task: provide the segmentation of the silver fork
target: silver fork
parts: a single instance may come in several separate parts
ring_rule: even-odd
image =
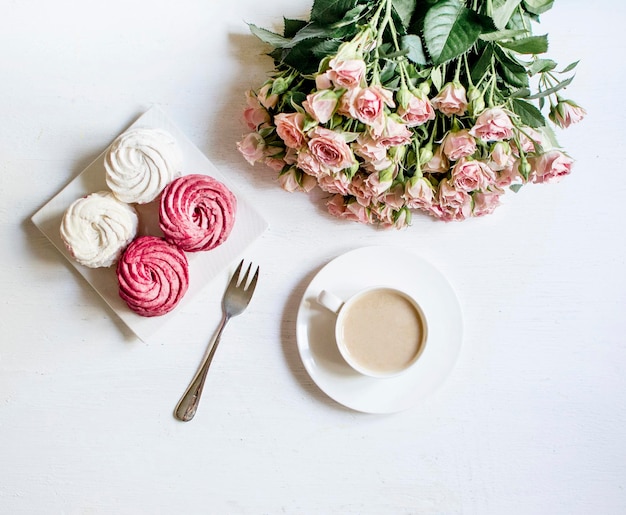
[[[202,361],[199,368],[190,384],[176,407],[174,414],[176,418],[182,421],[188,421],[192,419],[196,412],[210,365],[212,361],[223,331],[228,321],[233,317],[242,313],[248,305],[256,287],[259,271],[258,266],[248,286],[247,281],[253,264],[249,265],[243,277],[239,280],[243,264],[243,259],[235,271],[225,291],[222,302],[223,316],[217,333]]]

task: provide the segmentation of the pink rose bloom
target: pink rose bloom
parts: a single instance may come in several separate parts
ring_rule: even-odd
[[[239,151],[248,162],[252,165],[265,157],[265,142],[262,136],[256,132],[252,132],[245,136],[243,140],[237,143],[237,147]]]
[[[366,88],[357,87],[347,91],[342,97],[341,112],[346,115],[358,120],[367,125],[371,126],[377,136],[384,129],[385,119],[385,114],[384,110],[385,106],[394,107],[393,97],[390,91],[377,86],[373,86]]]
[[[378,198],[390,188],[392,184],[393,180],[393,173],[388,173],[386,169],[385,171],[373,173],[369,175],[365,182],[370,190],[372,198]]]
[[[343,216],[348,220],[350,220],[364,224],[372,223],[372,217],[368,209],[356,202],[350,202],[346,207]]]
[[[534,144],[541,145],[543,141],[543,135],[537,131],[528,127],[523,129],[526,134],[519,132],[519,140],[521,144],[522,150],[525,153],[529,153],[537,151]],[[519,155],[519,151],[515,142],[511,140],[512,147],[516,154]]]
[[[342,135],[334,131],[317,126],[312,132],[312,136],[308,144],[310,153],[319,161],[322,166],[335,173],[352,166],[356,161],[352,151]]]
[[[369,210],[356,202],[350,202],[346,204],[344,197],[340,194],[336,194],[326,203],[328,211],[331,215],[362,223],[371,223],[372,219]]]
[[[279,175],[278,179],[282,188],[289,192],[293,192],[297,191],[308,192],[317,185],[317,181],[312,177],[306,174],[301,173],[296,168],[292,168],[285,173]]]
[[[369,174],[379,172],[393,165],[391,159],[385,157],[380,160],[366,160],[362,165],[362,169],[369,173]]]
[[[274,157],[285,152],[285,148],[281,146],[271,145],[266,145],[264,152],[264,156],[267,157]]]
[[[402,208],[394,217],[395,219],[394,224],[395,229],[402,229],[406,227],[410,224],[410,213],[408,209]]]
[[[483,192],[477,192],[472,195],[474,205],[472,214],[475,216],[482,216],[493,213],[493,212],[500,204],[500,199],[501,191],[487,191]]]
[[[316,89],[321,90],[327,90],[333,87],[332,81],[330,80],[328,72],[324,72],[326,73],[316,75],[315,79],[316,85]]]
[[[281,187],[286,191],[290,192],[294,192],[298,190],[300,186],[299,185],[297,179],[295,175],[295,171],[296,170],[292,169],[287,172],[283,174],[279,175],[278,180]]]
[[[372,223],[372,219],[370,211],[364,206],[363,206],[357,202],[349,202],[345,207],[343,217],[350,220],[365,224]]]
[[[280,158],[270,157],[266,157],[263,162],[264,164],[276,172],[281,172],[285,166],[286,164],[284,160]]]
[[[272,83],[268,83],[261,87],[257,95],[257,97],[262,106],[268,109],[274,108],[278,104],[279,96],[275,94],[271,94]]]
[[[318,183],[315,178],[306,174],[300,174],[300,179],[299,183],[302,191],[306,193],[310,192],[310,191],[316,187]]]
[[[404,193],[404,188],[402,185],[398,184],[386,192],[382,198],[382,202],[387,205],[396,210],[400,209],[405,206]]]
[[[560,100],[550,113],[550,119],[558,126],[562,128],[567,128],[572,124],[577,123],[583,119],[586,115],[586,111],[571,100]]]
[[[495,172],[488,167],[484,162],[477,160],[471,160],[463,158],[456,163],[452,169],[451,180],[455,189],[462,191],[468,192],[485,189],[496,183],[496,177]]]
[[[337,87],[349,89],[359,86],[364,78],[366,69],[366,63],[361,59],[351,59],[341,60],[334,58],[329,63],[330,69],[327,71],[328,77],[333,83]]]
[[[357,173],[355,175],[350,183],[350,189],[349,193],[354,196],[357,202],[358,203],[363,206],[368,207],[375,196],[373,191],[367,181],[367,176],[362,173]]]
[[[286,146],[297,149],[302,147],[307,142],[303,131],[305,115],[297,112],[294,113],[279,113],[274,118],[274,122],[276,127],[276,131],[279,137],[284,141]]]
[[[496,172],[496,179],[495,186],[499,188],[507,187],[514,183],[518,183],[523,182],[523,178],[519,172],[519,160],[514,160],[512,158],[502,170]]]
[[[410,100],[406,108],[401,106],[398,110],[397,113],[408,127],[415,127],[423,124],[430,120],[436,119],[434,109],[430,101],[425,97],[417,96],[413,95]]]
[[[271,145],[267,146],[266,144],[264,151],[264,158],[263,163],[277,172],[281,172],[286,164],[283,158],[278,156],[284,153],[284,149],[285,148]]]
[[[340,194],[345,196],[350,194],[350,181],[344,173],[338,172],[340,173],[323,175],[318,178],[318,182],[319,186],[323,191],[334,194]]]
[[[323,167],[317,159],[308,151],[303,151],[298,154],[296,163],[297,167],[304,171],[307,174],[316,178],[318,178],[329,173],[327,169]]]
[[[406,188],[404,193],[404,197],[406,204],[409,208],[418,208],[423,209],[428,208],[432,204],[434,196],[433,186],[427,178],[423,177],[412,177],[406,184]]]
[[[433,107],[448,116],[455,115],[464,115],[468,106],[468,102],[465,89],[460,83],[449,82],[443,88],[432,100]]]
[[[332,216],[342,217],[345,211],[345,205],[344,198],[341,194],[336,194],[327,201],[326,205],[329,212]]]
[[[388,117],[386,121],[384,129],[381,135],[375,138],[378,144],[386,148],[408,144],[412,138],[412,133],[405,124],[397,121],[392,117]]]
[[[395,211],[392,207],[385,204],[379,204],[373,208],[374,213],[379,223],[382,227],[389,228],[394,226],[394,217]]]
[[[470,217],[472,208],[471,203],[471,197],[467,192],[456,189],[453,185],[450,180],[444,180],[439,183],[439,187],[436,199],[438,203],[438,209],[431,212],[445,221],[460,221]]]
[[[551,150],[535,158],[528,159],[532,167],[531,177],[532,183],[555,183],[560,181],[564,176],[569,174],[573,163],[572,159],[560,151],[556,150]]]
[[[285,163],[292,165],[292,164],[296,164],[299,156],[299,154],[298,150],[287,146],[284,158]]]
[[[446,173],[449,169],[449,163],[447,158],[443,152],[443,148],[441,145],[436,147],[432,157],[427,163],[422,166],[422,170],[426,172],[433,173]]]
[[[338,102],[336,94],[329,90],[323,90],[308,95],[306,100],[302,104],[307,113],[320,124],[325,124],[331,119],[337,106]]]
[[[355,154],[363,158],[366,162],[365,167],[371,171],[379,171],[388,167],[393,163],[387,158],[387,149],[377,141],[373,139],[368,135],[360,135],[357,140],[351,145]]]
[[[443,151],[450,160],[455,161],[463,157],[470,156],[476,151],[477,147],[475,139],[466,128],[458,131],[449,132],[445,138],[443,144]]]
[[[504,110],[500,108],[492,108],[484,111],[479,115],[473,128],[469,131],[471,135],[484,141],[499,141],[512,138],[512,134],[513,125],[511,120]]]
[[[270,122],[270,116],[266,109],[262,106],[252,91],[246,91],[246,98],[247,104],[243,112],[243,117],[247,127],[251,130],[256,130],[263,124]]]
[[[511,162],[512,155],[511,154],[511,148],[508,142],[496,142],[493,146],[489,158],[489,166],[494,170],[498,171],[502,170],[508,166]]]

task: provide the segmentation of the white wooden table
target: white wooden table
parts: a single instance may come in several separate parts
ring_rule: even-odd
[[[562,145],[576,158],[575,172],[560,184],[525,187],[491,217],[450,225],[417,216],[408,231],[382,231],[328,217],[319,197],[283,192],[269,170],[249,167],[233,147],[244,130],[238,120],[245,90],[260,83],[272,66],[244,22],[279,29],[283,17],[304,17],[311,4],[306,0],[144,2],[4,1],[0,23],[0,290],[0,514],[564,514],[625,514],[626,441],[624,435],[626,392],[626,264],[623,102],[626,6],[618,2],[560,1],[541,21],[551,38],[551,56],[563,64],[582,59],[570,94],[590,112],[585,122],[559,134]],[[219,305],[227,274],[219,277],[148,342],[138,341],[30,221],[32,215],[80,172],[140,114],[153,105],[158,105],[266,217],[271,228],[246,251],[245,258],[261,264],[262,276],[251,308],[229,326],[213,366],[198,414],[188,425],[176,421],[171,414],[219,321]],[[414,251],[443,271],[459,297],[465,319],[463,346],[456,368],[441,388],[411,409],[392,415],[368,415],[346,409],[321,392],[305,371],[296,346],[295,320],[302,293],[317,271],[333,257],[364,245],[397,245]]]

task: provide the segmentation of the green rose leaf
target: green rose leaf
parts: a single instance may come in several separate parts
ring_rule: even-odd
[[[546,121],[540,110],[538,109],[532,104],[518,98],[516,98],[511,101],[512,111],[519,116],[522,123],[533,128],[538,128],[546,125]]]
[[[334,24],[335,27],[338,27],[350,24],[356,23],[362,16],[365,9],[365,5],[358,5],[346,12],[342,19],[335,23]]]
[[[397,63],[391,60],[386,62],[380,73],[380,79],[383,84],[386,84],[395,78],[395,75],[397,67]]]
[[[492,6],[493,12],[492,17],[496,27],[501,30],[505,29],[515,10],[521,2],[521,0],[492,0]]]
[[[535,54],[533,55],[544,53],[548,51],[548,39],[546,34],[541,36],[531,36],[506,42],[500,42],[500,45],[521,54]]]
[[[554,0],[523,0],[523,4],[527,11],[533,14],[538,15],[543,13],[547,11],[553,7]]]
[[[469,50],[483,31],[483,25],[479,16],[472,10],[467,8],[458,0],[441,0],[426,13],[423,32],[426,47],[435,65],[439,65],[456,57]]]
[[[276,48],[284,48],[288,44],[290,40],[280,35],[263,28],[257,26],[253,24],[248,24],[251,32],[255,36],[265,43],[267,43]]]
[[[559,73],[567,73],[575,69],[579,62],[580,61],[576,61],[570,64]]]
[[[401,44],[402,49],[406,51],[406,55],[409,60],[418,65],[422,66],[427,64],[427,60],[424,51],[423,47],[422,42],[419,36],[415,35],[406,35],[402,37]]]
[[[529,87],[529,78],[526,68],[516,60],[510,56],[504,51],[496,47],[494,54],[500,67],[503,79],[509,84],[517,88]]]
[[[308,22],[303,20],[283,18],[284,22],[284,34],[283,34],[285,38],[293,38],[299,30],[300,30],[308,24]]]
[[[319,25],[315,23],[311,23],[300,29],[292,39],[282,47],[287,48],[291,48],[302,41],[313,38],[330,38],[332,35],[332,30],[327,27]]]
[[[341,40],[325,40],[318,43],[311,47],[312,54],[320,59],[336,54],[341,44]]]
[[[292,67],[301,73],[307,75],[316,72],[319,66],[320,59],[316,54],[319,44],[325,41],[318,38],[310,38],[300,41],[291,48],[282,49],[280,54],[279,61]]]
[[[530,27],[532,23],[532,19],[530,15],[523,9],[517,9],[513,14],[510,19],[506,27],[507,30],[517,30],[525,32],[523,33],[528,33],[528,27]]]
[[[443,86],[443,82],[444,78],[441,69],[441,67],[435,67],[431,72],[430,78],[431,78],[433,85],[436,88],[437,92],[441,90]]]
[[[530,99],[537,99],[546,97],[555,93],[571,84],[574,77],[570,77],[554,86],[545,90],[539,92],[526,98]]]
[[[345,14],[356,6],[358,0],[315,0],[311,11],[310,18],[311,21],[321,24],[331,24],[339,21],[343,19]]]
[[[538,73],[542,73],[554,70],[558,64],[556,62],[550,59],[538,59],[532,63],[529,68],[529,72],[532,76]]]
[[[493,46],[490,44],[485,46],[478,52],[479,57],[477,61],[471,66],[471,78],[474,84],[479,82],[491,66],[493,55]]]
[[[515,37],[527,35],[528,31],[524,30],[519,30],[505,29],[503,30],[499,30],[492,32],[480,34],[480,39],[484,41],[496,41],[510,39]]]
[[[511,98],[524,98],[530,96],[531,92],[529,88],[521,88],[519,89],[514,91],[508,96]]]
[[[504,66],[501,69],[501,71],[503,80],[510,85],[517,88],[524,88],[529,86],[528,76],[524,73],[517,72],[508,67]]]
[[[416,4],[416,0],[392,0],[392,4],[401,21],[404,26],[408,28],[413,14],[415,10]]]

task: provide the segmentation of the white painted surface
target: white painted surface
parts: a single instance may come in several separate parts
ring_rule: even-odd
[[[567,0],[543,17],[542,27],[551,34],[551,55],[563,64],[582,58],[570,95],[589,110],[587,121],[560,134],[560,141],[577,160],[575,172],[559,185],[526,187],[490,218],[449,225],[417,217],[409,230],[386,232],[329,218],[317,197],[282,192],[268,170],[249,167],[233,149],[243,130],[238,120],[245,89],[260,83],[272,65],[247,30],[246,21],[278,29],[282,16],[303,17],[311,6],[307,0],[209,2],[205,1],[19,2],[7,0],[0,15],[0,291],[0,513],[13,514],[519,514],[620,514],[626,512],[626,443],[624,437],[626,394],[626,267],[623,96],[626,72],[619,60],[626,50],[623,37],[626,8],[620,2]],[[261,265],[263,274],[251,309],[229,325],[210,374],[200,410],[192,423],[182,425],[170,415],[217,325],[225,277],[217,280],[148,343],[137,341],[32,223],[29,218],[100,153],[122,129],[153,104],[158,104],[263,213],[272,227],[245,255]],[[454,374],[434,395],[413,409],[387,417],[349,411],[323,395],[304,371],[295,343],[295,319],[301,295],[316,272],[332,258],[355,247],[387,243],[413,249],[443,270],[457,292],[465,317],[464,345]]]

